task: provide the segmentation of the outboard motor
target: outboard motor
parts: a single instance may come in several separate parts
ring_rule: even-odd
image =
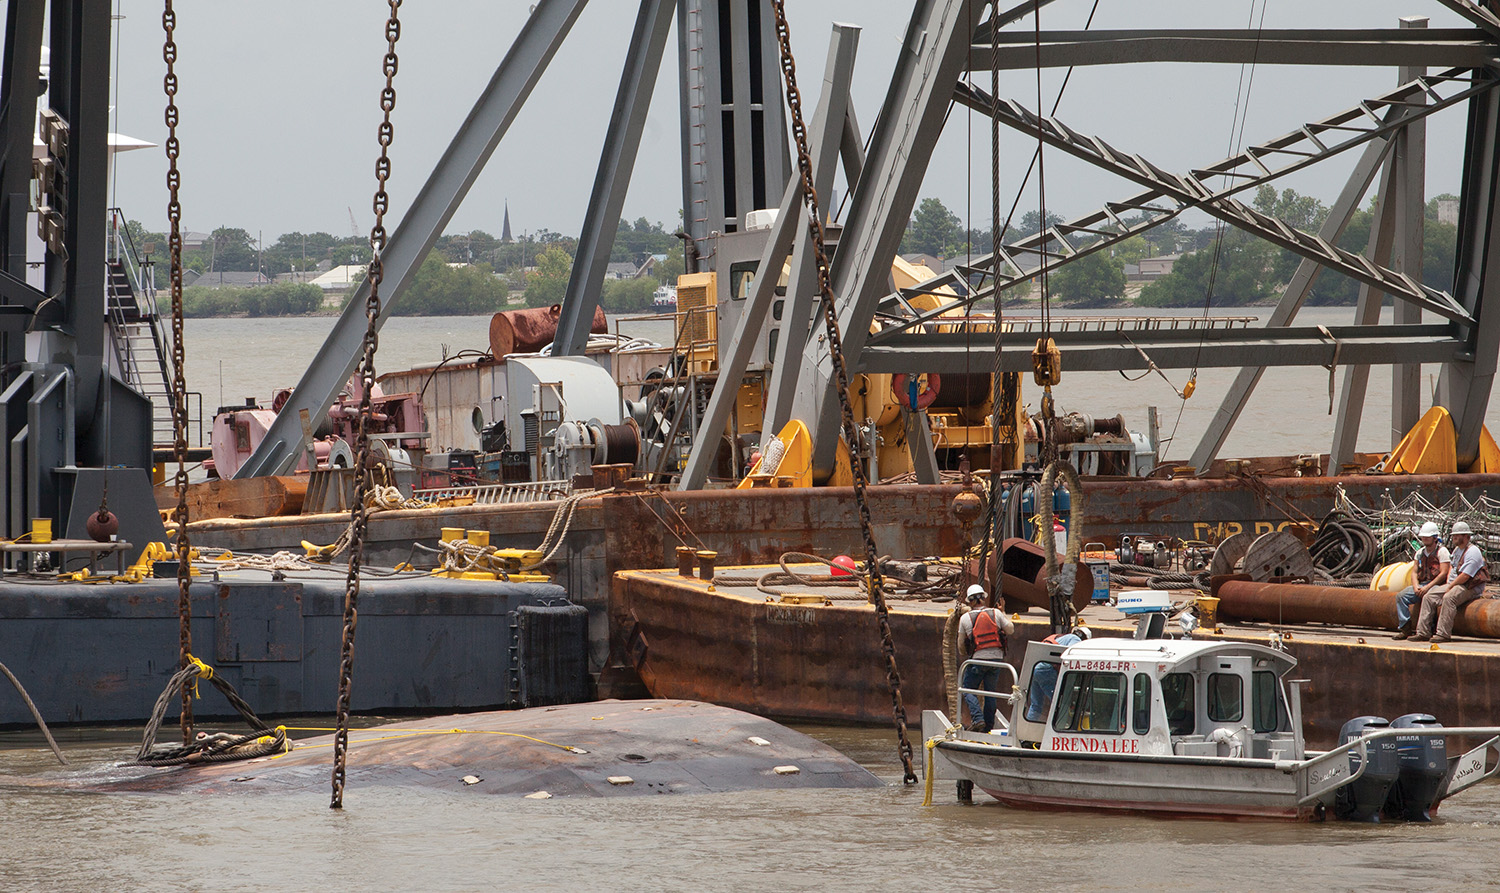
[[[1392,789],[1386,804],[1385,813],[1394,818],[1423,822],[1430,821],[1430,810],[1446,777],[1448,769],[1445,737],[1415,734],[1395,737],[1399,766],[1398,781]],[[1415,730],[1441,728],[1441,724],[1430,714],[1414,713],[1399,717],[1390,724],[1391,728]]]
[[[1334,805],[1335,815],[1341,819],[1354,821],[1379,822],[1381,811],[1401,771],[1395,738],[1384,738],[1368,743],[1365,748],[1369,764],[1359,778],[1337,790]],[[1340,730],[1339,744],[1347,744],[1369,733],[1386,729],[1391,725],[1384,717],[1362,716],[1347,721]],[[1350,752],[1349,759],[1351,774],[1359,769],[1360,758],[1357,752]]]

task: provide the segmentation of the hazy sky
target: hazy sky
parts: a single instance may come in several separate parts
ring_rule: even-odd
[[[229,224],[273,237],[292,230],[349,233],[351,212],[362,233],[370,227],[386,4],[370,0],[261,0],[255,3],[179,3],[178,27],[184,222],[196,231]],[[578,232],[637,5],[625,0],[598,0],[588,6],[448,229],[500,231],[502,206],[508,198],[514,231]],[[414,0],[404,5],[390,195],[398,218],[468,112],[528,14],[531,0]],[[1058,114],[1066,123],[1176,171],[1203,165],[1230,155],[1241,66],[1088,66],[1075,71]],[[911,4],[892,0],[788,0],[788,12],[809,110],[815,100],[832,20],[863,25],[853,98],[862,126],[870,127],[882,102]],[[1258,67],[1245,106],[1245,140],[1260,142],[1389,90],[1397,82],[1394,69]],[[117,98],[113,130],[159,143],[164,139],[160,3],[118,0]],[[675,33],[664,60],[625,212],[674,226],[681,207]],[[938,196],[975,228],[989,226],[989,122],[957,109],[951,115],[921,194]],[[1320,2],[1265,0],[1264,27],[1393,27],[1401,15],[1428,15],[1436,28],[1463,22],[1431,0]],[[1263,8],[1249,0],[1101,0],[1094,28],[1239,27]],[[1048,211],[1077,215],[1138,191],[1130,184],[1049,151],[1047,194]],[[119,156],[114,202],[152,228],[165,228],[165,160],[159,147]],[[1464,112],[1458,108],[1430,119],[1428,194],[1457,190]],[[1331,202],[1354,159],[1350,152],[1284,184]],[[1001,192],[1008,207],[1034,142],[1003,129]],[[1087,0],[1060,0],[1042,11],[1042,28],[1081,28],[1093,4]],[[1001,94],[1036,107],[1035,74],[1019,72],[1002,76]],[[1043,76],[1043,103],[1051,107],[1062,72]],[[1026,193],[1021,208],[1036,207],[1035,192]]]

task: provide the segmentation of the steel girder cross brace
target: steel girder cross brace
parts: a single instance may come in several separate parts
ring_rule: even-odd
[[[1464,468],[1476,459],[1500,350],[1500,222],[1496,216],[1500,205],[1500,90],[1471,99],[1460,209],[1459,238],[1454,287],[1457,298],[1474,317],[1473,325],[1454,324],[1472,346],[1471,359],[1445,364],[1439,378],[1437,403],[1446,407],[1455,419],[1457,467]]]
[[[578,356],[584,353],[609,261],[644,125],[673,18],[675,0],[642,0],[624,67],[569,280],[552,349],[553,356]]]
[[[899,55],[892,81],[872,136],[866,164],[855,189],[839,248],[832,262],[831,289],[850,372],[860,372],[860,359],[879,299],[888,292],[890,258],[894,256],[913,209],[923,176],[941,133],[943,119],[966,61],[977,15],[983,4],[976,0],[927,0],[916,4]],[[834,393],[833,363],[821,338],[807,341],[802,358],[803,385],[799,390],[791,417],[817,421],[813,430],[814,470],[821,479],[831,474],[839,441],[840,412]]]
[[[790,257],[798,264],[811,254],[807,220],[803,212],[803,193],[801,176],[790,177],[747,300],[721,362],[714,390],[676,489],[699,489],[704,485],[719,442],[717,433],[725,429],[758,336],[765,325],[780,277],[780,270]],[[857,26],[834,24],[822,89],[810,128],[810,137],[815,189],[821,197],[830,194],[850,104],[849,92],[860,30]],[[794,309],[783,313],[782,326],[788,326],[798,318],[796,295],[799,284],[795,276],[789,283],[788,304]],[[763,429],[763,435],[776,434],[776,429]],[[798,249],[792,254],[794,238]]]
[[[588,0],[539,0],[500,65],[389,239],[383,255],[384,283],[388,290],[377,325],[382,325],[498,144]],[[242,478],[285,473],[296,461],[303,438],[300,415],[305,409],[313,419],[322,418],[358,363],[366,327],[364,303],[370,286],[363,282],[356,291],[259,446],[234,476]]]

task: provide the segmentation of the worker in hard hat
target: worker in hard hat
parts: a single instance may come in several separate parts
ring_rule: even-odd
[[[1426,593],[1445,582],[1450,569],[1451,557],[1448,549],[1442,545],[1439,538],[1440,528],[1436,522],[1426,521],[1417,533],[1421,546],[1414,557],[1413,583],[1398,594],[1396,602],[1398,629],[1395,639],[1400,640],[1407,639],[1414,633],[1415,618],[1413,607],[1419,605]]]
[[[1410,637],[1412,641],[1430,641],[1437,643],[1450,641],[1457,614],[1468,603],[1482,596],[1489,577],[1486,561],[1478,548],[1472,544],[1472,530],[1465,521],[1455,522],[1450,531],[1452,547],[1450,567],[1445,586],[1431,588],[1422,599],[1421,610],[1416,633]]]
[[[987,596],[983,586],[975,584],[967,588],[966,599],[969,609],[960,620],[960,638],[973,659],[998,663],[1004,660],[1007,637],[1013,630],[1013,622],[999,609],[986,606]],[[997,698],[965,693],[963,700],[970,718],[970,729],[988,732],[993,729],[998,703]],[[965,689],[995,691],[999,686],[1000,668],[972,664],[965,669],[960,686]]]

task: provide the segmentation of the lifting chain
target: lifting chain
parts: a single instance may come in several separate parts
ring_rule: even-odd
[[[163,81],[167,102],[164,119],[169,131],[164,150],[168,161],[167,185],[168,191],[170,295],[172,320],[172,407],[176,472],[174,480],[177,502],[173,515],[176,526],[175,550],[177,567],[180,638],[179,666],[186,669],[191,661],[191,574],[187,498],[187,400],[184,372],[185,355],[183,333],[181,207],[179,197],[181,177],[177,162],[180,154],[180,145],[176,130],[180,118],[175,99],[179,87],[175,67],[177,48],[174,37],[176,17],[171,0],[165,0],[162,20],[165,36],[162,54],[167,68]],[[185,745],[193,739],[193,714],[190,694],[184,689],[181,702],[180,725]]]
[[[850,452],[854,494],[865,548],[870,597],[875,608],[886,665],[905,784],[916,783],[912,749],[907,733],[907,716],[902,697],[899,674],[887,607],[881,585],[881,573],[865,491],[867,481],[858,453],[860,438],[848,396],[849,385],[832,291],[824,230],[813,180],[807,133],[801,105],[783,0],[773,0],[781,63],[787,91],[786,97],[797,151],[798,165],[818,274],[818,282],[829,350],[836,375],[836,391],[840,405],[843,434]]]
[[[383,60],[385,83],[380,99],[383,118],[378,130],[380,153],[376,165],[377,187],[373,198],[374,222],[370,236],[372,255],[367,274],[369,289],[366,305],[367,324],[358,371],[361,389],[356,445],[358,476],[350,532],[350,554],[346,585],[334,752],[331,809],[341,809],[345,784],[348,743],[348,717],[350,704],[360,576],[368,517],[367,497],[370,489],[371,442],[368,427],[371,411],[371,394],[375,381],[374,359],[378,343],[378,325],[380,310],[379,288],[383,279],[382,254],[388,237],[382,222],[390,202],[385,188],[392,169],[388,153],[394,134],[391,117],[396,101],[394,78],[398,68],[396,47],[400,34],[399,10],[402,0],[388,0],[390,13],[386,24],[387,51]]]

